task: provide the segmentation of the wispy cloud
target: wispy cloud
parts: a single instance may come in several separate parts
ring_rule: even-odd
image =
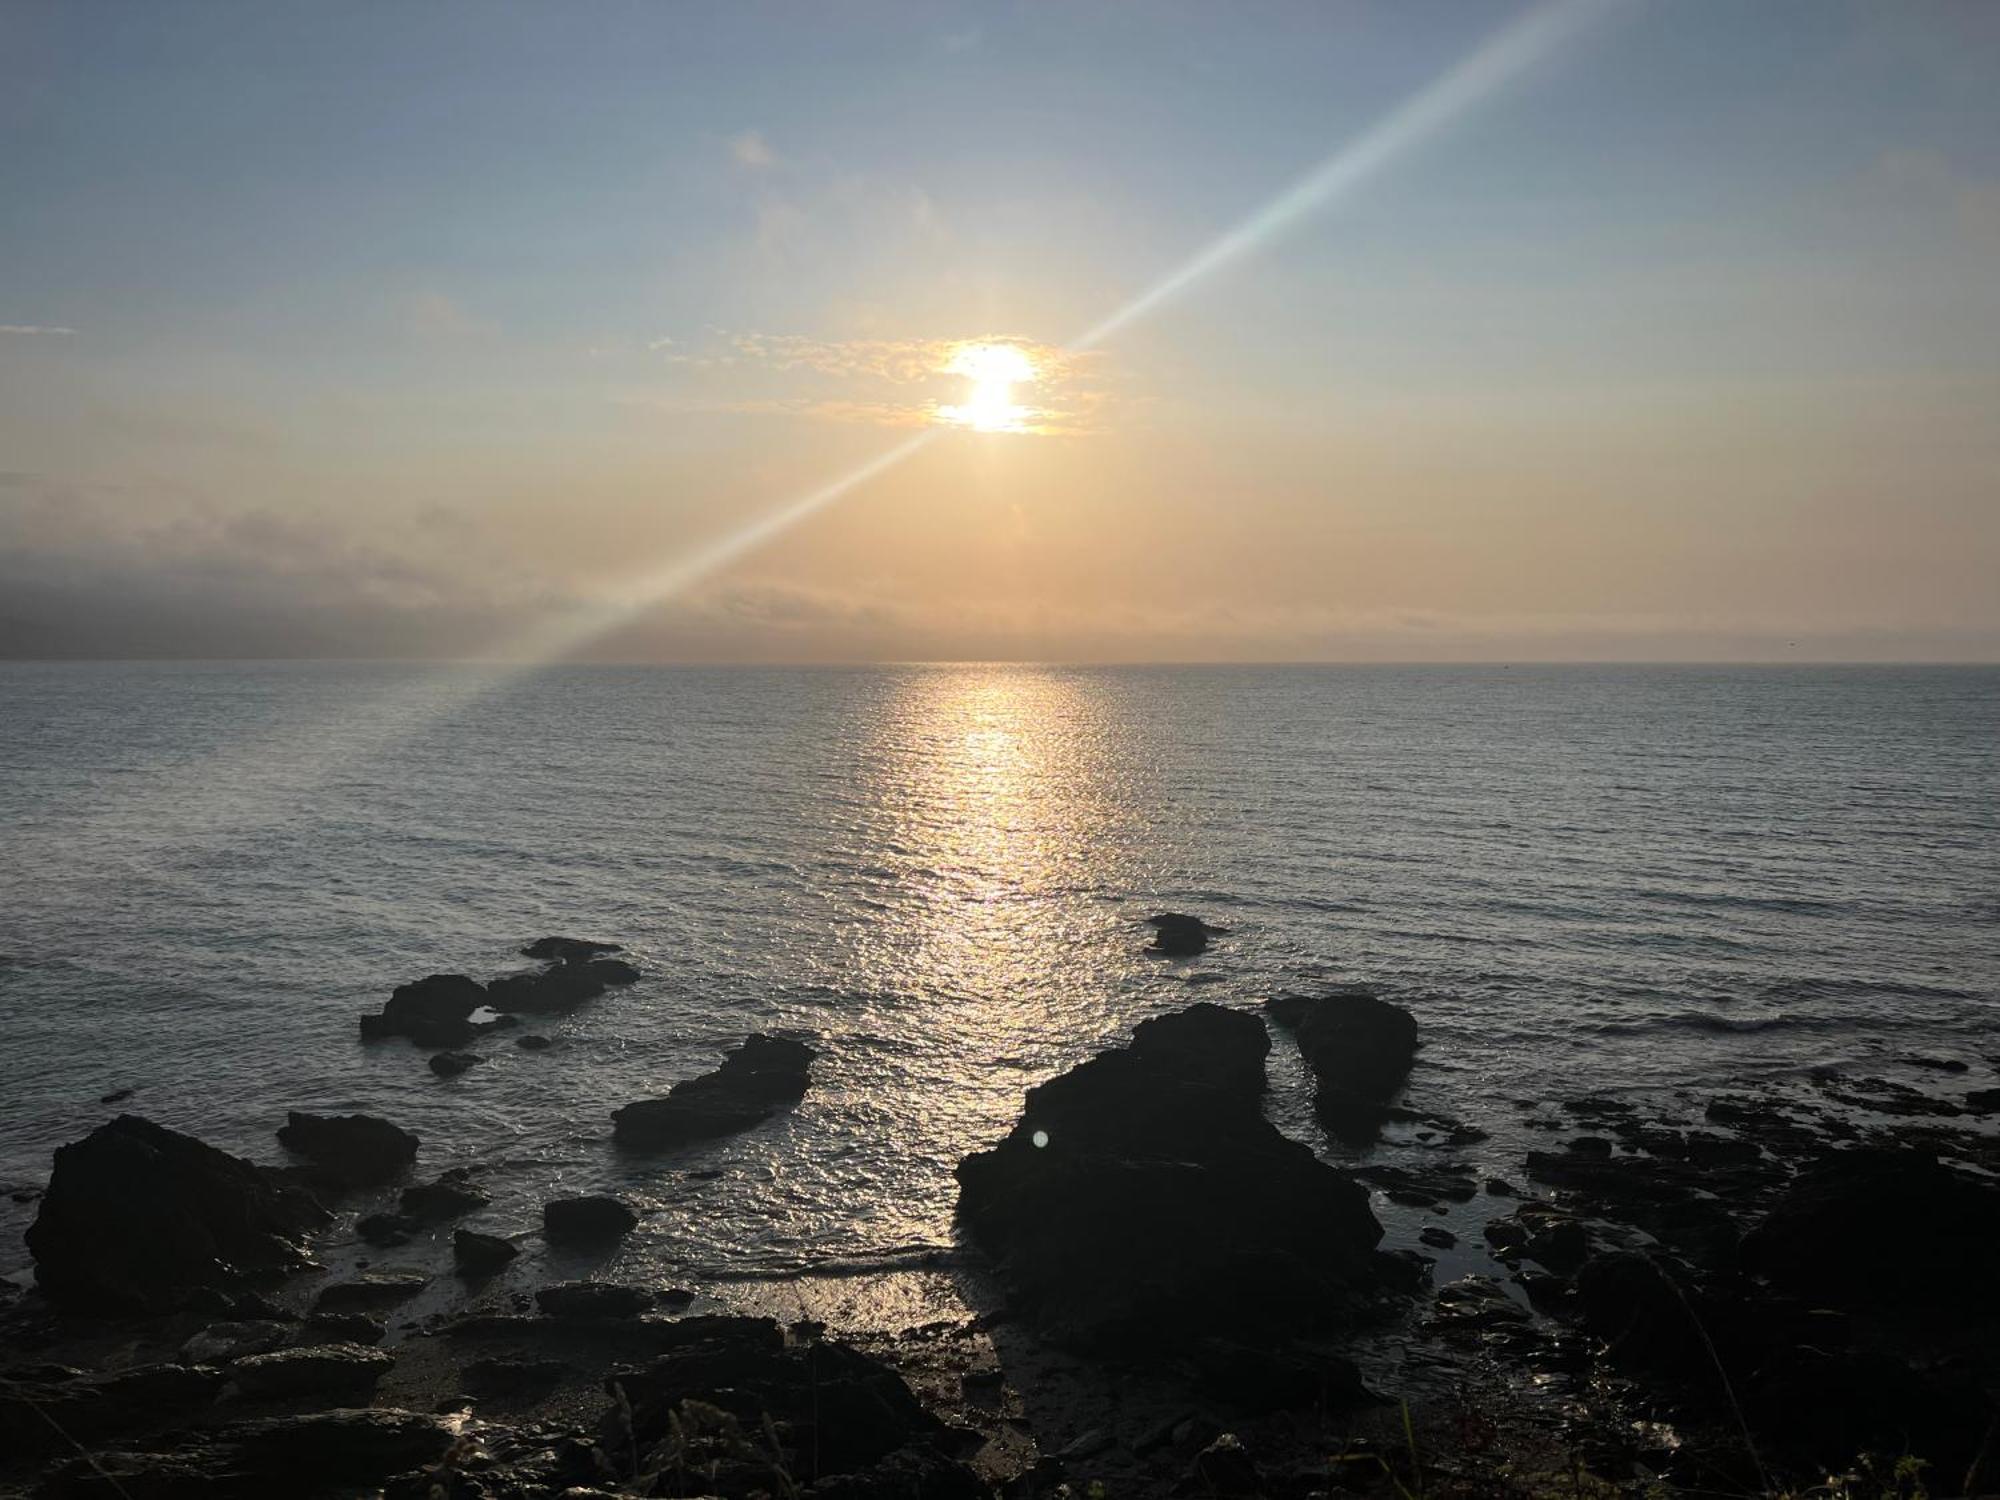
[[[777,164],[778,157],[760,131],[751,129],[729,138],[726,143],[730,158],[737,166],[754,171],[769,169]]]
[[[75,337],[79,331],[71,327],[61,326],[18,324],[0,324],[0,335],[63,337]]]

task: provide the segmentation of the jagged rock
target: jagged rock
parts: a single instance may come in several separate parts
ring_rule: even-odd
[[[282,1146],[310,1160],[319,1171],[334,1182],[345,1185],[363,1185],[383,1181],[406,1169],[416,1158],[420,1138],[378,1118],[366,1115],[320,1116],[296,1111],[288,1113],[288,1123],[276,1133]]]
[[[1212,936],[1227,934],[1227,929],[1208,925],[1198,917],[1179,913],[1161,913],[1145,919],[1156,931],[1149,948],[1154,951],[1171,956],[1195,956],[1205,951]]]
[[[620,1238],[639,1224],[638,1215],[617,1199],[600,1196],[583,1196],[549,1201],[544,1206],[544,1234],[551,1242],[596,1243]]]
[[[620,1144],[639,1149],[662,1149],[745,1130],[772,1117],[781,1107],[801,1099],[810,1083],[809,1068],[817,1053],[797,1040],[755,1033],[725,1055],[722,1065],[712,1072],[675,1084],[664,1098],[636,1102],[613,1112],[615,1138]]]
[[[2000,1239],[2000,1185],[1945,1166],[1926,1150],[1907,1148],[1838,1151],[1796,1178],[1767,1216],[1741,1242],[1742,1265],[1782,1287],[1844,1307],[1956,1302],[1966,1296],[1966,1288],[1990,1283],[1995,1241]]]
[[[463,974],[437,974],[396,988],[379,1014],[362,1016],[360,1026],[363,1038],[403,1036],[426,1048],[451,1048],[469,1040],[479,1029],[471,1019],[473,1013],[488,1003],[485,987]]]
[[[394,1305],[415,1295],[428,1284],[428,1278],[416,1271],[381,1270],[365,1272],[350,1281],[330,1285],[322,1290],[315,1302],[315,1312],[338,1312]]]
[[[428,1066],[433,1073],[440,1077],[455,1077],[480,1064],[484,1059],[477,1054],[461,1051],[448,1051],[435,1054],[429,1059]]]
[[[44,1294],[65,1307],[95,1313],[161,1312],[183,1307],[202,1290],[235,1290],[245,1275],[288,1270],[311,1264],[303,1239],[331,1218],[310,1195],[249,1162],[138,1117],[123,1114],[56,1152],[51,1182],[26,1238]]]
[[[604,955],[623,951],[620,945],[556,936],[541,938],[530,943],[521,950],[523,956],[540,961],[566,962],[586,961]]]
[[[472,1184],[470,1174],[466,1168],[450,1168],[432,1182],[412,1185],[401,1192],[398,1203],[403,1214],[423,1223],[442,1222],[488,1206],[492,1200],[489,1195]]]
[[[368,1391],[394,1364],[393,1355],[360,1344],[338,1343],[284,1349],[240,1358],[230,1367],[230,1377],[239,1392],[248,1399],[276,1399],[303,1396],[324,1397]]]
[[[518,1247],[502,1237],[460,1229],[454,1232],[453,1241],[454,1258],[460,1273],[469,1276],[493,1275],[518,1256]]]
[[[543,1313],[554,1317],[577,1318],[633,1318],[655,1305],[654,1294],[647,1288],[609,1283],[583,1281],[556,1284],[539,1289],[535,1294],[535,1301]]]
[[[1382,1000],[1364,986],[1346,986],[1318,996],[1289,995],[1270,998],[1265,1004],[1273,1019],[1293,1031],[1304,1058],[1316,1081],[1315,1109],[1325,1129],[1338,1140],[1352,1145],[1373,1142],[1389,1113],[1387,1105],[1408,1078],[1417,1045],[1417,1025],[1410,1012]]]
[[[1109,1050],[1028,1093],[1021,1121],[996,1148],[966,1157],[958,1166],[960,1223],[998,1262],[1017,1300],[1048,1336],[1075,1344],[1129,1347],[1337,1326],[1380,1284],[1374,1248],[1382,1233],[1359,1186],[1272,1127],[1261,1115],[1262,1070],[1246,1071],[1243,1058],[1268,1051],[1268,1035],[1258,1018],[1211,1004],[1152,1021],[1145,1048]]]
[[[179,1347],[178,1358],[183,1365],[220,1365],[243,1356],[270,1351],[288,1342],[293,1334],[290,1324],[272,1320],[214,1323],[189,1338]]]

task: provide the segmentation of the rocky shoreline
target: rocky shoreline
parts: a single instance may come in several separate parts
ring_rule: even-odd
[[[293,1162],[261,1167],[129,1114],[60,1149],[30,1237],[37,1288],[0,1287],[0,1493],[31,1495],[904,1496],[1479,1494],[1649,1488],[1771,1494],[1861,1467],[1883,1493],[1943,1494],[1991,1491],[2000,1341],[1992,1270],[2000,1240],[2000,1156],[1992,1059],[1931,1059],[1939,1090],[1846,1071],[1710,1096],[1494,1100],[1550,1146],[1497,1160],[1482,1124],[1425,1116],[1399,1100],[1420,1052],[1419,1017],[1358,985],[1269,999],[1264,1014],[1202,1003],[1140,1023],[1127,1041],[1028,1091],[1014,1129],[959,1163],[958,1247],[715,1294],[586,1278],[524,1289],[504,1279],[521,1241],[460,1224],[488,1201],[474,1171],[425,1174],[419,1138],[373,1117],[294,1114],[273,1133]],[[462,1071],[527,1015],[565,1013],[642,977],[610,944],[547,937],[522,950],[542,967],[487,982],[439,974],[396,990],[362,1035],[402,1038]],[[751,1034],[713,1070],[615,1110],[619,1148],[650,1153],[757,1127],[806,1095],[816,1051],[805,1038]],[[538,1234],[587,1260],[638,1223],[615,1197],[550,1200]],[[1311,1081],[1319,1140],[1290,1139],[1265,1117],[1273,1049],[1293,1049]],[[359,1261],[336,1279],[317,1261],[326,1226],[342,1211],[371,1250],[440,1246],[449,1263]],[[1152,921],[1157,952],[1188,958],[1224,932],[1178,914]],[[965,1316],[912,1323],[854,1313],[864,1295],[877,1309],[948,1303]],[[1384,1250],[1384,1217],[1420,1217],[1413,1247]]]

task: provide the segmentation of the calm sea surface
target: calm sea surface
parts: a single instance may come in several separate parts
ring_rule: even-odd
[[[422,1134],[425,1167],[481,1163],[498,1195],[485,1227],[523,1230],[554,1192],[612,1189],[656,1208],[623,1253],[631,1268],[693,1280],[948,1241],[954,1161],[1011,1126],[1023,1091],[1155,1012],[1201,999],[1241,1005],[1315,980],[1369,980],[1418,1012],[1427,1043],[1411,1101],[1506,1132],[1512,1100],[1783,1075],[1826,1061],[1892,1066],[1907,1055],[1991,1055],[2000,969],[2000,669],[1392,668],[679,670],[564,668],[523,675],[365,665],[0,665],[0,1184],[40,1183],[52,1149],[114,1112],[98,1096],[131,1087],[127,1108],[268,1161],[287,1108],[376,1111]],[[447,1083],[404,1043],[361,1045],[355,1022],[397,983],[432,972],[504,973],[521,942],[549,932],[621,941],[648,977],[546,1027],[561,1045],[538,1055],[489,1038],[489,1063]],[[804,1105],[770,1126],[667,1159],[625,1159],[611,1147],[608,1111],[702,1069],[753,1028],[810,1032],[825,1052]],[[1195,910],[1233,932],[1192,963],[1146,957],[1140,918],[1160,908]],[[1304,1091],[1281,1038],[1272,1114],[1305,1134]],[[0,1202],[0,1273],[20,1273],[26,1208]]]

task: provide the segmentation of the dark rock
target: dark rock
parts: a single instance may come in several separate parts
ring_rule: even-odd
[[[1146,919],[1147,924],[1155,928],[1155,935],[1150,946],[1151,950],[1171,956],[1195,956],[1205,951],[1212,936],[1226,934],[1227,929],[1210,926],[1197,917],[1178,913],[1161,913]]]
[[[1617,1251],[1590,1257],[1575,1276],[1575,1293],[1585,1327],[1606,1342],[1609,1356],[1620,1363],[1664,1371],[1695,1384],[1712,1380],[1717,1356],[1709,1334],[1705,1304],[1686,1269],[1657,1256],[1637,1252]]]
[[[552,1242],[599,1243],[619,1238],[637,1226],[640,1218],[631,1209],[614,1198],[599,1196],[584,1196],[573,1198],[553,1200],[543,1205],[544,1236]]]
[[[491,1200],[489,1195],[472,1184],[470,1174],[464,1167],[445,1170],[434,1182],[413,1185],[400,1192],[399,1205],[403,1214],[424,1223],[442,1222],[488,1206]]]
[[[609,1283],[583,1281],[556,1284],[539,1289],[535,1294],[535,1301],[543,1313],[552,1317],[597,1319],[635,1317],[654,1306],[654,1294],[647,1288]]]
[[[1315,1108],[1324,1127],[1338,1140],[1352,1145],[1373,1142],[1388,1114],[1387,1105],[1408,1078],[1417,1045],[1417,1024],[1409,1012],[1382,1000],[1364,986],[1347,986],[1319,996],[1286,995],[1265,1002],[1272,1018],[1293,1031],[1304,1058],[1316,1081]]]
[[[620,987],[636,983],[641,977],[640,971],[633,965],[625,961],[616,959],[596,959],[582,965],[587,972],[606,987]]]
[[[1264,1494],[1263,1479],[1256,1465],[1236,1434],[1224,1433],[1202,1450],[1194,1460],[1192,1478],[1202,1493],[1223,1496],[1255,1497]]]
[[[390,1248],[408,1243],[412,1232],[420,1226],[415,1219],[406,1215],[378,1213],[361,1217],[355,1224],[356,1234],[368,1244],[382,1248]]]
[[[1355,1364],[1323,1350],[1306,1350],[1244,1344],[1224,1339],[1210,1339],[1199,1342],[1188,1355],[1196,1390],[1206,1398],[1245,1413],[1262,1414],[1280,1410],[1329,1410],[1371,1404],[1379,1400],[1364,1384]]]
[[[1811,1345],[1781,1350],[1747,1382],[1744,1400],[1747,1418],[1759,1432],[1777,1440],[1800,1459],[1811,1463],[1827,1453],[1870,1452],[1919,1455],[1941,1476],[1965,1476],[1979,1456],[1982,1441],[1994,1422],[1994,1409],[1975,1382],[1962,1373],[1924,1371],[1882,1352],[1828,1351]]]
[[[1518,1190],[1506,1180],[1497,1177],[1486,1179],[1483,1185],[1485,1193],[1495,1196],[1515,1197],[1519,1196]]]
[[[288,1323],[272,1320],[214,1323],[188,1338],[179,1348],[178,1357],[183,1365],[221,1365],[246,1355],[269,1351],[289,1342],[293,1329]]]
[[[236,1463],[253,1475],[276,1480],[311,1475],[323,1481],[367,1484],[438,1461],[457,1439],[454,1427],[439,1417],[386,1408],[340,1409],[236,1423],[221,1430],[218,1435],[233,1445]]]
[[[825,1477],[808,1491],[813,1500],[988,1500],[994,1491],[968,1467],[932,1446],[919,1444],[895,1450],[864,1469]]]
[[[428,1284],[428,1278],[415,1271],[370,1271],[346,1282],[332,1284],[322,1290],[314,1304],[315,1312],[339,1312],[394,1305],[415,1295]]]
[[[622,1145],[639,1149],[662,1149],[745,1130],[771,1117],[783,1106],[798,1102],[810,1084],[809,1068],[817,1053],[800,1041],[756,1033],[728,1053],[718,1069],[674,1085],[664,1098],[636,1102],[613,1112],[615,1139]]]
[[[1987,1114],[2000,1112],[2000,1087],[1971,1091],[1966,1095],[1964,1108],[1969,1112],[1976,1114]]]
[[[480,1276],[494,1274],[518,1256],[518,1249],[508,1240],[498,1236],[460,1229],[453,1234],[454,1259],[461,1275]]]
[[[594,965],[564,963],[543,971],[498,977],[488,985],[487,1002],[496,1010],[509,1013],[536,1014],[565,1014],[601,994],[606,982],[593,971]]]
[[[531,1033],[520,1036],[515,1039],[515,1045],[520,1048],[533,1051],[544,1050],[554,1045],[552,1039],[546,1035]]]
[[[998,1146],[960,1162],[958,1220],[996,1260],[1022,1308],[1056,1339],[1082,1345],[1172,1343],[1339,1325],[1380,1282],[1373,1249],[1381,1234],[1362,1189],[1262,1118],[1262,1081],[1242,1064],[1269,1041],[1258,1018],[1210,1004],[1158,1022],[1144,1050],[1111,1050],[1028,1092],[1022,1119]]]
[[[566,962],[586,961],[604,955],[623,951],[620,945],[556,936],[542,938],[530,943],[521,950],[522,956],[541,961]]]
[[[314,1312],[303,1325],[301,1342],[372,1344],[379,1343],[386,1334],[386,1324],[361,1313]]]
[[[120,1103],[131,1098],[136,1090],[130,1087],[125,1087],[107,1093],[99,1097],[99,1103],[105,1105]]]
[[[2000,1239],[2000,1184],[1946,1167],[1921,1148],[1838,1151],[1798,1176],[1764,1220],[1743,1237],[1742,1265],[1783,1288],[1843,1306],[1950,1304],[1963,1299],[1966,1287],[1989,1283],[1996,1239]]]
[[[102,1375],[46,1370],[24,1377],[0,1377],[0,1463],[22,1456],[41,1458],[72,1451],[71,1441],[97,1441],[114,1434],[191,1414],[212,1402],[224,1379],[219,1370],[203,1365],[160,1364]]]
[[[420,1138],[378,1118],[365,1115],[325,1116],[290,1111],[287,1124],[276,1133],[282,1146],[308,1159],[331,1180],[344,1185],[362,1185],[383,1181],[406,1169],[416,1158]]]
[[[368,1390],[394,1365],[394,1357],[379,1350],[357,1344],[338,1343],[284,1349],[238,1359],[230,1369],[230,1378],[243,1396],[250,1399],[281,1399],[302,1396],[322,1397],[359,1394]]]
[[[1455,1247],[1458,1242],[1457,1237],[1450,1231],[1439,1226],[1426,1226],[1419,1230],[1418,1237],[1421,1242],[1434,1248],[1447,1249]]]
[[[302,1242],[331,1217],[307,1192],[281,1183],[263,1168],[135,1116],[122,1115],[55,1152],[52,1180],[26,1237],[43,1293],[64,1307],[98,1313],[162,1312],[185,1306],[199,1291],[235,1289],[244,1275],[287,1270],[311,1264]]]
[[[484,1059],[477,1054],[461,1051],[448,1051],[435,1054],[429,1059],[428,1066],[433,1073],[441,1077],[455,1077],[480,1064]]]
[[[364,1038],[403,1036],[427,1048],[452,1048],[468,1040],[479,1030],[470,1017],[489,1001],[484,987],[464,974],[433,975],[395,989],[379,1014],[362,1016],[361,1033]]]
[[[510,1396],[542,1391],[560,1383],[569,1373],[568,1366],[557,1360],[497,1357],[470,1362],[461,1373],[464,1389],[476,1395]]]

